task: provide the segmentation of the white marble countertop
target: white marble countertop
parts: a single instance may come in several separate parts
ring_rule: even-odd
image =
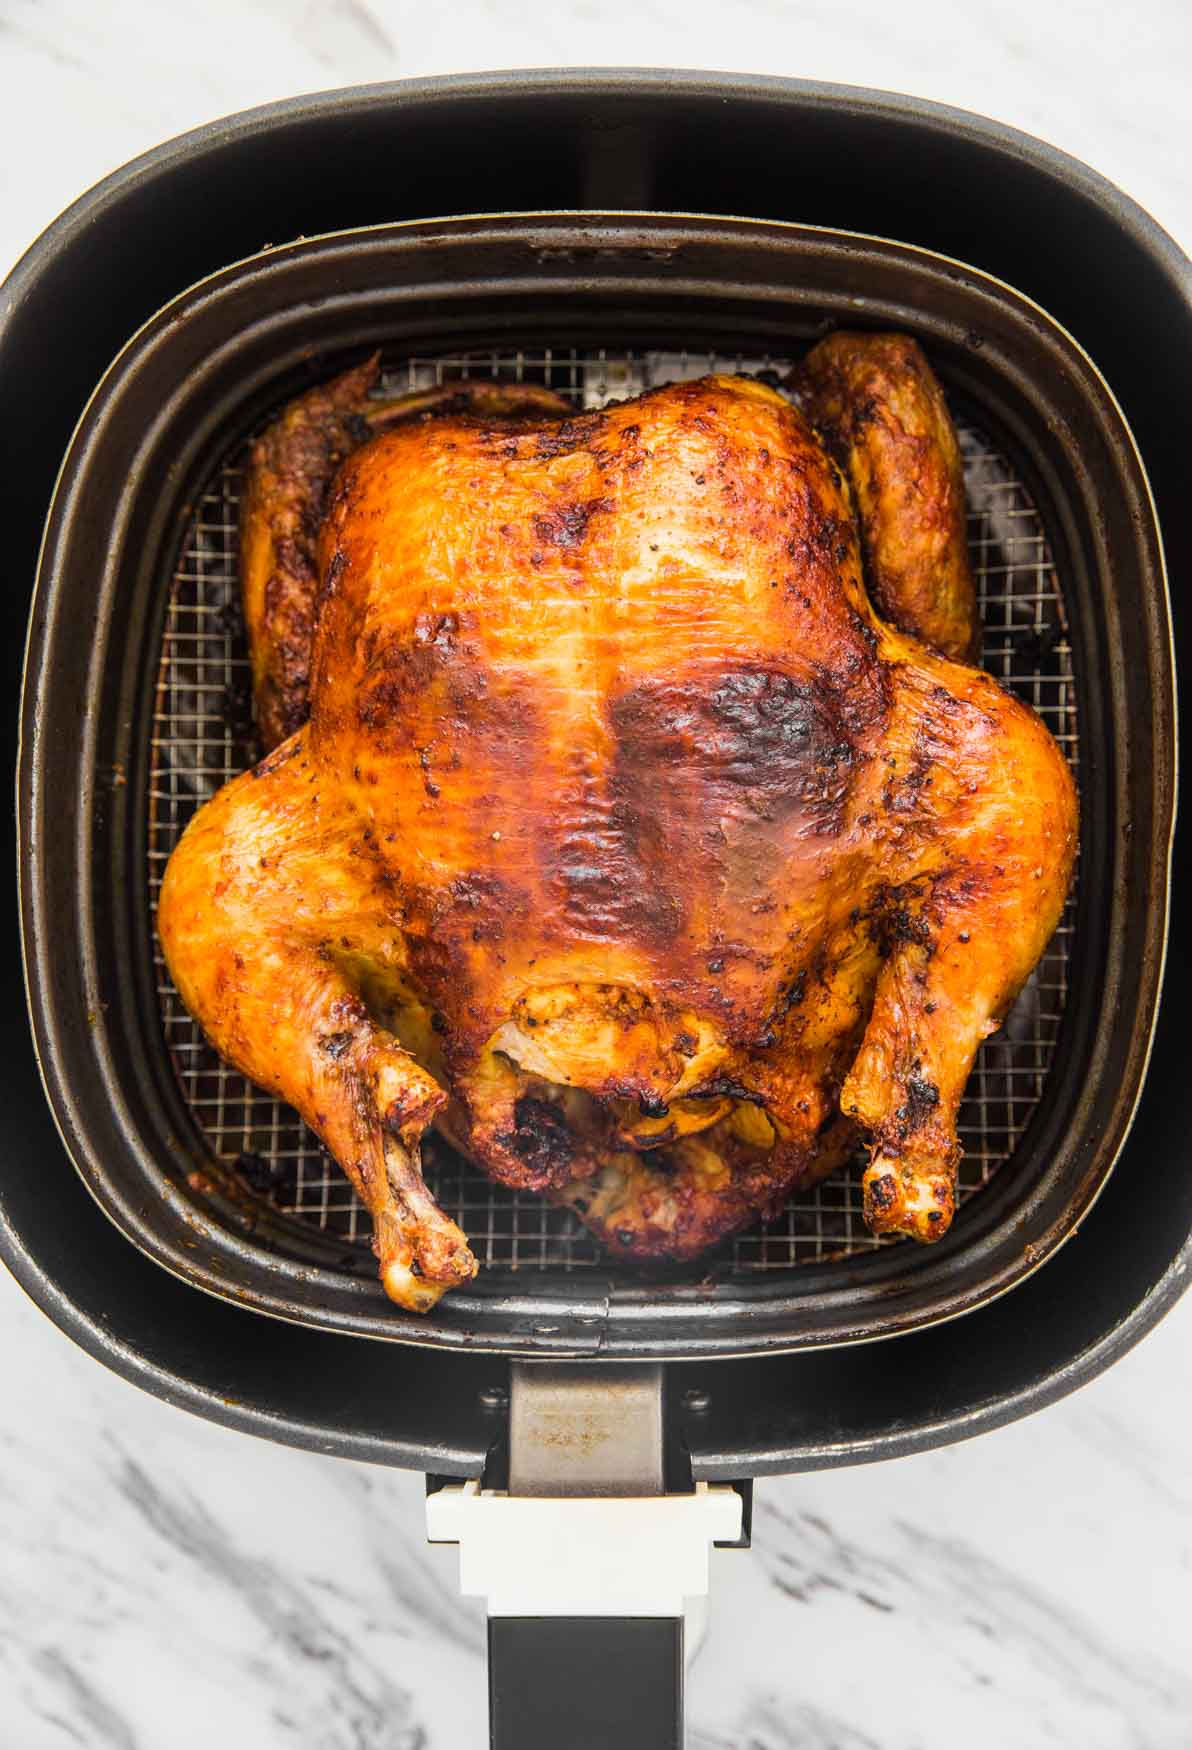
[[[453,1553],[423,1544],[420,1478],[292,1452],[222,1431],[144,1396],[79,1353],[0,1275],[0,1742],[14,1750],[206,1750],[215,1742],[261,1750],[478,1750],[486,1741],[482,1617],[457,1596]],[[716,1556],[710,1639],[691,1676],[689,1743],[700,1750],[1036,1750],[1187,1750],[1192,1731],[1192,1296],[1138,1350],[1071,1400],[982,1440],[894,1464],[759,1484],[753,1553]],[[1192,155],[1187,148],[1192,12],[1185,0],[1139,0],[1131,9],[1093,0],[950,1],[740,0],[731,8],[674,0],[559,0],[542,12],[504,0],[460,0],[438,7],[401,0],[106,0],[7,0],[0,8],[0,271],[83,188],[142,149],[219,114],[302,91],[405,75],[530,65],[625,64],[757,70],[892,88],[969,107],[1033,131],[1086,159],[1144,203],[1185,246],[1192,246]]]

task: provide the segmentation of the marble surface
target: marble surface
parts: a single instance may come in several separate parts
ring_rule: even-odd
[[[208,1426],[146,1397],[86,1359],[0,1277],[0,1743],[15,1750],[206,1750],[213,1742],[266,1750],[472,1750],[486,1743],[482,1616],[456,1592],[453,1553],[423,1543],[420,1478],[282,1450]],[[754,1552],[717,1555],[709,1639],[690,1679],[691,1750],[1027,1750],[1186,1750],[1192,1738],[1192,1297],[1111,1373],[1052,1410],[977,1442],[891,1465],[759,1484]],[[966,105],[1039,133],[1085,158],[1143,201],[1185,246],[1192,245],[1192,168],[1186,116],[1192,16],[1185,0],[1147,0],[1112,10],[1100,0],[1001,0],[997,6],[867,0],[739,0],[731,9],[679,0],[558,0],[545,12],[496,0],[433,6],[375,0],[0,1],[0,270],[76,193],[136,152],[217,114],[305,90],[402,75],[520,65],[680,63],[857,81]]]

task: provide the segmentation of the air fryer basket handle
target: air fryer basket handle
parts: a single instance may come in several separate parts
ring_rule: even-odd
[[[700,1633],[712,1547],[749,1547],[748,1488],[693,1480],[675,1417],[667,1418],[665,1373],[657,1364],[513,1363],[509,1393],[492,1393],[493,1409],[509,1408],[507,1440],[495,1440],[484,1479],[428,1478],[427,1528],[430,1541],[458,1545],[461,1591],[488,1600],[490,1727],[493,1750],[682,1750],[685,1637],[690,1622]]]
[[[680,1617],[491,1617],[489,1623],[490,1745],[495,1750],[607,1750],[681,1750],[683,1743],[684,1620]]]

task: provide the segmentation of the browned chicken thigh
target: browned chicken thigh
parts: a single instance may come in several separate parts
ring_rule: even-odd
[[[1038,718],[980,671],[942,655],[976,648],[955,437],[922,353],[898,336],[834,336],[811,353],[793,386],[803,408],[749,379],[714,376],[572,418],[541,391],[389,405],[369,401],[373,365],[297,402],[256,449],[244,531],[245,581],[262,731],[270,738],[310,720],[202,809],[174,853],[163,886],[158,928],[180,993],[223,1055],[295,1106],[336,1156],[372,1212],[386,1290],[421,1311],[476,1270],[464,1236],[435,1206],[419,1174],[419,1138],[431,1120],[497,1180],[564,1199],[621,1254],[686,1257],[781,1205],[794,1185],[842,1161],[859,1129],[871,1145],[864,1204],[872,1228],[938,1238],[954,1212],[957,1107],[978,1045],[997,1026],[1055,929],[1077,844],[1075,794],[1064,760]]]

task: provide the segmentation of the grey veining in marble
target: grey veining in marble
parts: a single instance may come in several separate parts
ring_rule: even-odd
[[[144,1396],[82,1356],[0,1277],[0,1746],[7,1750],[479,1750],[486,1740],[483,1614],[458,1594],[453,1552],[424,1544],[421,1479],[271,1447],[193,1420]],[[1192,1300],[1138,1350],[1074,1399],[981,1441],[889,1465],[759,1484],[753,1553],[716,1556],[709,1638],[690,1676],[691,1750],[1190,1750],[1192,1723]],[[408,0],[0,1],[0,270],[79,192],[116,165],[174,133],[240,107],[327,86],[415,74],[522,65],[635,64],[752,69],[884,86],[967,106],[1030,129],[1083,156],[1142,200],[1186,246],[1192,239],[1192,177],[1187,92],[1192,62],[1192,7],[1178,0],[1109,8],[1100,0],[961,1],[741,0],[731,8],[676,0],[561,0],[545,10],[494,0],[429,6]]]

